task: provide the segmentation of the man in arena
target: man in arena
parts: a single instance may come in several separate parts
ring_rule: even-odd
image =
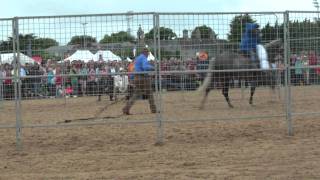
[[[134,65],[134,72],[137,73],[133,75],[133,89],[133,94],[127,102],[125,107],[123,108],[123,112],[126,116],[130,114],[130,110],[132,106],[139,97],[139,96],[144,95],[146,96],[149,102],[150,109],[152,113],[156,113],[156,106],[154,100],[152,89],[152,85],[151,76],[146,73],[146,71],[154,71],[154,66],[153,66],[148,62],[147,58],[149,54],[149,49],[147,48],[143,48],[142,53],[137,57],[136,57]]]

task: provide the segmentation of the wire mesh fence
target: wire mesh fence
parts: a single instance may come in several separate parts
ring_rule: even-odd
[[[42,17],[25,17],[0,20],[1,56],[0,97],[1,127],[50,127],[85,124],[126,123],[151,123],[158,122],[158,140],[161,142],[162,122],[175,121],[223,120],[281,118],[291,119],[292,115],[307,114],[318,114],[317,105],[317,94],[319,86],[319,20],[315,12],[210,13],[137,13],[130,12],[122,14],[108,14]],[[246,39],[254,39],[256,47],[252,55],[245,44]]]
[[[16,112],[15,109],[15,101],[4,101],[9,98],[10,100],[14,99],[14,90],[12,74],[10,69],[11,65],[7,63],[13,60],[14,51],[13,50],[13,40],[12,36],[13,32],[13,19],[1,19],[0,23],[1,27],[1,31],[0,35],[1,40],[0,53],[0,105],[0,120],[1,118],[0,127],[15,127]],[[9,109],[13,110],[10,112],[6,111]]]
[[[319,99],[316,92],[319,90],[319,47],[320,43],[319,36],[319,13],[302,13],[294,12],[290,14],[290,50],[291,54],[290,59],[291,71],[292,95],[292,110],[293,114],[312,114],[318,112],[316,105]],[[301,93],[302,88],[303,92]]]

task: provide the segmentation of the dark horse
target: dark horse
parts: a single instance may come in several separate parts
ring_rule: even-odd
[[[208,72],[207,75],[202,84],[197,91],[204,92],[204,95],[200,106],[201,110],[203,108],[208,95],[212,88],[216,87],[222,89],[222,93],[230,108],[234,108],[229,99],[229,86],[231,81],[236,80],[242,81],[249,82],[251,86],[250,91],[250,95],[249,104],[253,104],[253,97],[258,82],[262,82],[264,80],[268,80],[270,85],[274,88],[275,82],[275,77],[271,70],[264,70],[260,69],[260,61],[254,62],[249,59],[251,58],[245,56],[238,52],[224,52],[216,56],[214,60],[210,61],[209,66],[209,70],[217,70],[214,72]],[[264,46],[267,52],[268,56],[268,63],[274,59],[276,55],[278,55],[282,46],[281,40],[274,40]]]
[[[131,96],[133,92],[133,88],[131,84],[129,84],[128,76],[123,74],[124,75],[117,75],[113,76],[109,75],[105,77],[102,77],[98,82],[98,87],[97,85],[98,91],[98,101],[101,101],[101,96],[105,94],[108,95],[109,95],[110,101],[117,101],[118,99],[118,95],[121,94],[125,94],[126,99],[128,100],[130,96]]]
[[[106,76],[104,76],[99,79],[97,83],[97,89],[98,97],[98,101],[101,101],[101,97],[104,93],[105,94],[109,95],[110,101],[113,101],[114,99],[114,77],[113,77],[110,75]]]

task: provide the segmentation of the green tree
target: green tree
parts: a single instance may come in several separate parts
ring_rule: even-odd
[[[320,24],[318,21],[314,22],[309,19],[306,19],[301,22],[297,21],[290,22],[289,26],[290,38],[290,48],[298,51],[305,50],[319,50],[320,40],[319,42],[320,33],[319,28],[320,30]]]
[[[113,32],[110,36],[106,34],[103,39],[100,40],[100,43],[115,43],[128,42],[132,42],[136,39],[133,36],[124,31],[119,31],[121,32],[114,33]]]
[[[84,45],[84,42],[86,42],[86,46],[88,43],[94,43],[98,42],[95,40],[97,39],[91,36],[83,35],[80,36],[73,36],[69,42],[68,41],[68,45],[73,45],[80,44]]]
[[[49,47],[54,46],[58,46],[59,44],[56,40],[49,38],[39,38],[33,34],[28,34],[22,35],[24,34],[19,34],[19,38],[18,36],[19,42],[19,46],[20,52],[21,52],[28,55],[33,55],[38,54],[35,52],[46,49]],[[3,52],[11,52],[13,49],[13,38],[9,36],[7,41],[3,41],[0,45],[0,50]]]
[[[194,29],[191,34],[191,38],[195,38],[198,39],[196,38],[205,39],[216,39],[216,35],[217,36],[213,30],[209,27],[205,25],[201,26],[199,26]]]
[[[317,29],[320,29],[320,23],[318,22],[311,21],[308,19],[306,19],[302,21],[303,22],[297,20],[291,21],[289,22],[290,48],[297,53],[298,53],[303,50],[319,50],[320,42],[320,31]],[[269,22],[266,26],[261,29],[262,35],[262,40],[265,41],[270,41],[276,39],[283,39],[284,37],[284,24],[280,24],[280,26],[277,21],[274,26],[271,26]]]
[[[176,33],[174,33],[172,29],[164,27],[160,27],[159,29],[160,33],[160,40],[171,40],[176,38],[177,37]],[[149,39],[154,39],[154,28],[152,28],[149,32],[145,34],[145,39],[151,40]]]
[[[33,45],[34,49],[46,49],[52,46],[58,46],[59,43],[55,40],[50,38],[36,38],[34,41]]]
[[[276,37],[277,35],[277,30],[275,26],[271,26],[270,23],[267,23],[266,26],[261,29],[262,37],[262,41],[272,40],[278,38]]]
[[[0,44],[0,51],[3,53],[7,53],[12,51],[13,49],[13,42],[11,37],[9,37],[8,40],[4,41],[3,40]]]
[[[245,15],[241,15],[237,16],[234,17],[230,24],[230,33],[228,35],[228,40],[232,42],[239,42],[241,41],[241,37],[245,30],[245,24],[248,23],[255,23],[256,21],[252,19],[252,17],[250,15],[246,14]]]

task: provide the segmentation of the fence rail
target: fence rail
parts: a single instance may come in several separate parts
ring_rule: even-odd
[[[22,128],[53,127],[119,123],[157,123],[157,142],[163,142],[163,123],[208,120],[232,120],[276,118],[286,118],[289,135],[293,134],[292,118],[303,115],[318,116],[318,95],[320,76],[320,22],[316,11],[287,11],[285,12],[201,12],[197,13],[185,12],[167,13],[161,12],[102,14],[20,17],[0,19],[0,128],[16,128],[17,148],[21,147],[22,135]],[[226,69],[212,69],[209,62],[216,62],[215,57],[223,52],[237,53],[248,22],[254,22],[260,25],[262,44],[281,38],[282,48],[272,49],[273,54],[268,54],[271,69],[250,68],[234,66]],[[251,77],[252,82],[244,82],[241,77],[236,77],[230,81],[230,97],[240,108],[235,111],[229,111],[222,95],[209,95],[206,110],[197,110],[202,97],[196,89],[201,85],[207,74],[212,73],[222,80],[226,74],[246,73],[250,76],[255,72],[258,77]],[[147,109],[139,101],[135,116],[121,116],[125,98],[130,98],[132,77],[142,75],[152,78],[152,86],[157,113],[149,114]],[[147,47],[152,51],[148,58],[155,67],[155,71],[147,72],[128,72],[133,59],[139,55],[143,47]],[[244,113],[247,102],[244,101],[253,82],[257,82],[258,88],[253,100],[258,104],[254,111]],[[273,81],[262,74],[271,72],[276,77]],[[268,102],[275,93],[279,96],[273,105]],[[220,92],[221,84],[216,81],[212,86]],[[278,92],[268,93],[271,84]],[[100,98],[107,93],[110,99]]]

